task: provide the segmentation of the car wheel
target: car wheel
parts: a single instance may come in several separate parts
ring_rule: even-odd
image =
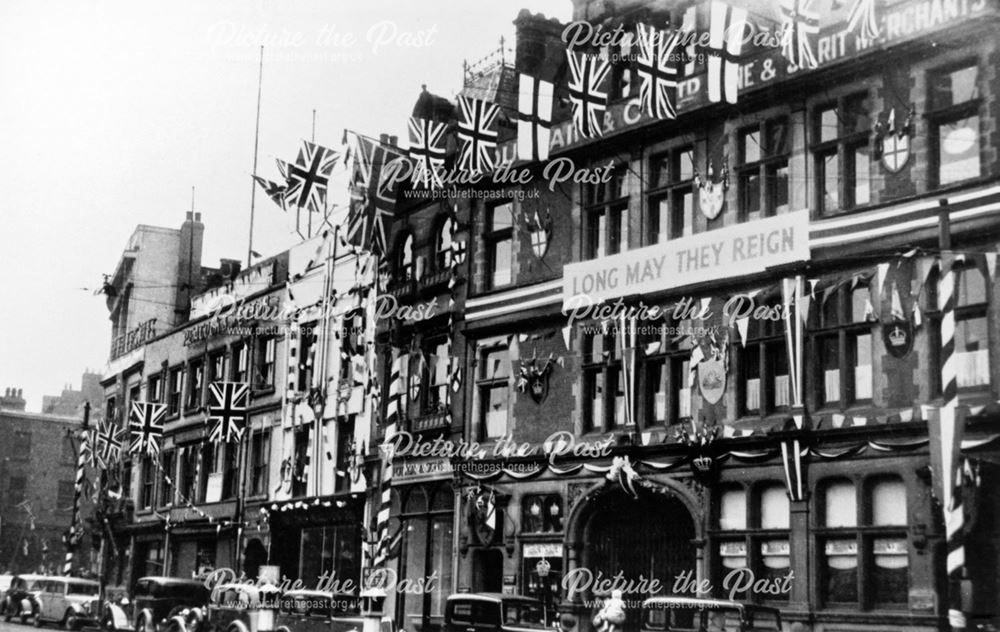
[[[35,627],[43,627],[43,622],[41,617],[40,614],[36,613],[35,612],[33,622]]]
[[[153,632],[149,619],[144,612],[137,620],[135,625],[134,632]]]
[[[62,626],[64,630],[71,631],[77,630],[79,626],[76,618],[73,612],[68,609],[65,614],[62,622]]]

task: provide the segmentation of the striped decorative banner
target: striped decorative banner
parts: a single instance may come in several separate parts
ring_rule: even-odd
[[[377,547],[372,565],[373,569],[384,565],[389,556],[389,552],[391,548],[389,540],[389,520],[391,508],[391,486],[393,462],[393,453],[392,440],[396,432],[396,423],[390,423],[386,428],[382,446],[382,473],[379,491],[380,495],[378,512],[376,518]]]
[[[406,387],[405,380],[403,375],[404,363],[408,361],[408,355],[402,353],[397,350],[393,350],[394,357],[391,368],[388,389],[388,395],[389,399],[386,420],[388,424],[394,424],[401,420],[402,416],[403,402]]]
[[[77,465],[74,486],[74,492],[71,522],[66,544],[66,555],[62,574],[68,577],[71,573],[73,561],[78,538],[78,531],[82,529],[80,522],[80,503],[84,482],[87,457],[91,450],[89,443],[89,432],[85,430],[80,433],[80,444],[77,456]]]
[[[802,461],[801,457],[802,453],[800,442],[797,438],[790,441],[781,442],[782,459],[788,495],[791,501],[801,501],[805,499],[805,486],[803,478]]]
[[[953,630],[964,630],[966,626],[965,616],[961,609],[961,582],[965,561],[963,536],[964,512],[961,501],[961,457],[960,450],[963,427],[957,420],[965,417],[958,414],[957,359],[955,355],[955,315],[957,266],[963,258],[946,255],[941,259],[938,292],[939,308],[941,312],[941,372],[943,404],[940,414],[938,431],[940,456],[939,476],[942,488],[942,503],[945,517],[947,554],[946,567],[949,583],[949,621]]]

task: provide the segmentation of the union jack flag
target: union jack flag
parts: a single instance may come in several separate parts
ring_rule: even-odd
[[[355,141],[352,151],[354,159],[350,184],[351,198],[346,239],[351,243],[370,249],[380,257],[386,252],[386,238],[385,221],[391,221],[398,194],[398,181],[391,176],[397,165],[401,168],[406,158],[404,153],[394,147],[358,134],[353,134]]]
[[[459,149],[458,166],[460,170],[472,173],[491,172],[494,168],[498,133],[493,127],[501,108],[496,104],[459,95],[458,100],[460,112],[457,135],[461,144]]]
[[[856,32],[860,29],[859,36],[864,39],[871,40],[879,37],[880,33],[877,17],[875,11],[875,0],[854,0],[848,15],[848,25],[846,30],[852,32]]]
[[[720,102],[724,97],[727,103],[736,104],[738,99],[738,60],[742,50],[747,13],[746,9],[732,6],[717,0],[712,0],[710,7],[710,26],[707,65],[708,96],[710,102]]]
[[[96,464],[103,469],[107,468],[111,464],[119,460],[122,448],[122,440],[120,428],[113,422],[109,421],[101,421],[95,432],[94,441],[94,456]]]
[[[144,452],[155,457],[159,452],[159,442],[163,434],[163,420],[167,411],[166,405],[152,402],[132,402],[129,425],[131,437],[130,453],[139,453]]]
[[[517,136],[517,159],[533,161],[548,159],[551,129],[551,122],[554,94],[553,83],[520,73],[519,78]]]
[[[566,49],[570,73],[569,89],[574,125],[581,134],[587,137],[601,136],[603,129],[603,116],[607,106],[607,92],[600,89],[611,68],[609,58],[579,53]]]
[[[782,53],[791,63],[800,68],[816,68],[818,63],[813,52],[810,37],[819,33],[819,17],[817,12],[809,9],[812,0],[781,0],[780,6],[783,17],[782,25],[780,29],[781,37]]]
[[[338,157],[337,152],[305,140],[294,163],[287,165],[287,188],[285,194],[286,204],[306,209],[311,212],[324,212],[329,179]]]
[[[444,143],[445,124],[418,117],[410,117],[409,122],[410,145],[409,154],[415,163],[413,172],[414,180],[422,183],[425,188],[434,188],[443,187],[442,173],[446,154]]]
[[[637,71],[640,78],[640,86],[639,93],[641,108],[651,116],[662,119],[676,119],[676,112],[674,102],[674,94],[677,84],[677,69],[673,59],[674,52],[680,39],[680,31],[674,31],[669,34],[644,24],[638,24],[638,37],[639,53],[637,59]]]
[[[248,384],[231,382],[213,382],[208,386],[213,403],[209,406],[207,422],[212,425],[209,440],[216,443],[239,441],[242,437],[246,422],[247,405],[249,394]]]
[[[286,210],[285,197],[287,187],[258,176],[254,175],[253,178],[261,187],[269,198],[283,210]]]

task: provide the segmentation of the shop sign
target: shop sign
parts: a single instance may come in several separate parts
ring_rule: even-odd
[[[454,470],[450,460],[443,458],[436,459],[425,459],[408,461],[394,461],[393,468],[392,485],[398,485],[451,478]]]
[[[809,211],[803,210],[736,225],[621,253],[603,258],[570,264],[564,267],[563,284],[563,310],[567,311],[625,296],[658,292],[714,280],[764,273],[767,268],[809,259]]]
[[[523,558],[562,558],[563,554],[563,543],[527,543],[523,545]]]

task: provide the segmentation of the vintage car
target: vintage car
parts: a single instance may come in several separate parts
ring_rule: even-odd
[[[15,575],[4,597],[4,621],[8,622],[14,617],[18,617],[22,623],[26,623],[37,612],[38,602],[39,582],[47,576],[31,574]]]
[[[5,596],[13,580],[14,576],[10,574],[0,574],[0,614],[3,614],[5,610]]]
[[[334,594],[327,592],[312,590],[289,590],[282,595],[276,620],[275,632],[362,632],[364,624],[360,611],[360,602],[357,596],[345,594]],[[379,632],[396,632],[394,623],[389,617],[382,617],[379,623]]]
[[[40,579],[35,616],[35,626],[40,626],[47,622],[56,623],[68,630],[76,630],[87,624],[97,624],[97,614],[94,609],[95,599],[99,593],[99,582],[92,580],[60,576]]]
[[[782,630],[780,613],[776,608],[725,600],[676,597],[655,597],[646,600],[642,606],[642,617],[641,632],[778,632]]]
[[[202,581],[165,577],[150,576],[141,578],[136,582],[131,603],[131,619],[134,623],[133,628],[136,632],[182,632],[198,625],[209,600],[209,590]]]
[[[469,632],[470,628],[476,632],[499,632],[546,629],[552,627],[554,614],[546,611],[541,602],[531,597],[493,593],[470,593],[466,594],[453,594],[447,598],[444,616],[444,632]]]
[[[198,632],[270,632],[275,630],[275,617],[279,604],[281,593],[279,589],[273,586],[258,586],[246,584],[233,583],[217,585],[213,588],[203,621],[198,628]]]

